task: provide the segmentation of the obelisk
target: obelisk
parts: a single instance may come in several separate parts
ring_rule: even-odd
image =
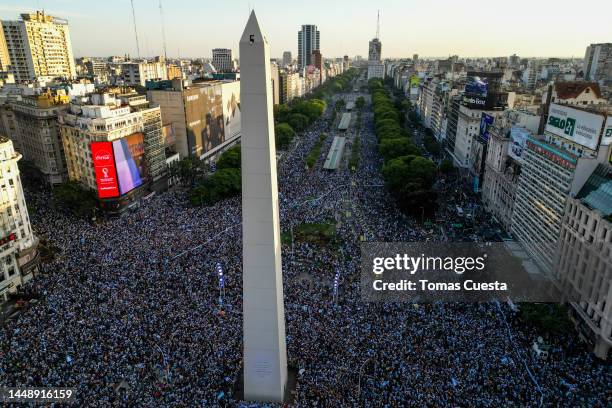
[[[250,16],[240,42],[240,61],[241,115],[242,137],[241,144],[242,168],[243,286],[244,399],[254,401],[283,402],[287,380],[287,366],[283,293],[276,157],[271,81],[269,44],[261,31],[254,10]]]

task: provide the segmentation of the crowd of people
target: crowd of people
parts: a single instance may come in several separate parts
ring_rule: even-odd
[[[283,269],[288,362],[297,375],[290,407],[404,407],[481,406],[485,407],[562,406],[606,407],[612,404],[612,371],[579,347],[557,338],[546,361],[538,360],[528,352],[531,342],[538,335],[533,329],[522,327],[505,304],[415,304],[363,302],[360,293],[360,241],[419,241],[424,233],[416,221],[400,214],[383,187],[371,113],[365,111],[350,138],[361,137],[359,166],[354,173],[344,166],[332,172],[321,169],[334,134],[329,106],[324,116],[297,139],[281,158],[278,167],[281,228],[285,232],[304,223],[331,222],[337,227],[335,246],[298,241],[283,245]],[[54,210],[44,193],[27,194],[35,232],[55,253],[24,291],[35,295],[39,300],[0,328],[0,384],[15,386],[76,387],[79,406],[103,407],[112,406],[165,407],[204,406],[257,406],[241,400],[236,392],[241,375],[242,341],[241,198],[228,199],[210,207],[190,207],[182,191],[164,192],[143,204],[138,211],[94,225]],[[305,159],[322,133],[328,133],[318,161],[312,169],[306,169]],[[225,273],[225,289],[220,291],[214,268],[220,262]],[[338,293],[334,296],[333,283],[336,272],[341,273]]]

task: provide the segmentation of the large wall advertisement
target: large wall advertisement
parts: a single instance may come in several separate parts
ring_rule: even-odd
[[[220,83],[215,85],[200,87],[195,87],[185,92],[185,101],[187,132],[188,143],[190,154],[200,157],[206,152],[222,143],[225,139],[225,130],[223,112],[223,101]]]
[[[600,132],[603,124],[604,116],[591,113],[570,107],[551,103],[549,111],[549,115],[545,130],[557,136],[559,136],[586,147],[592,150],[596,149],[598,145]]]
[[[240,98],[240,82],[236,81],[235,82],[225,83],[222,86],[222,99],[223,107],[225,142],[238,136],[241,132],[241,121]]]
[[[508,155],[519,162],[522,162],[523,158],[523,152],[526,146],[526,142],[530,135],[530,132],[526,129],[520,126],[512,126],[510,133],[510,138],[511,140],[508,147]]]
[[[468,71],[466,79],[466,83],[464,88],[463,103],[471,109],[490,109],[500,104],[500,90],[502,73],[498,72],[490,72]]]
[[[144,133],[135,133],[126,137],[116,140],[112,142],[119,184],[119,192],[122,195],[140,186],[144,183],[145,176],[144,155]]]
[[[91,142],[91,149],[96,180],[98,195],[99,198],[109,198],[119,196],[119,191],[112,145],[111,142]]]
[[[490,137],[490,133],[489,129],[492,125],[494,122],[495,118],[492,116],[486,113],[482,112],[481,116],[480,129],[480,141],[484,143],[487,143]]]

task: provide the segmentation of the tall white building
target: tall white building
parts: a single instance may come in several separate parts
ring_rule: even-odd
[[[298,65],[299,69],[302,69],[309,65],[314,65],[312,54],[313,50],[320,50],[320,31],[318,30],[316,25],[302,25],[301,29],[298,33]]]
[[[212,63],[215,68],[217,72],[232,72],[234,69],[234,65],[232,55],[232,50],[224,48],[216,48],[212,50]]]
[[[21,14],[21,21],[1,21],[10,61],[10,70],[14,75],[16,81],[43,79],[51,79],[56,77],[71,78],[76,77],[76,72],[69,30],[67,20],[47,15],[42,10],[35,13],[27,14]]]
[[[382,44],[378,38],[374,38],[369,42],[368,63],[368,69],[367,76],[368,80],[372,78],[384,78],[384,65],[381,60],[382,56]]]
[[[38,258],[37,245],[38,241],[32,231],[27,208],[21,184],[19,169],[17,163],[21,159],[21,155],[14,150],[12,142],[8,138],[0,137],[0,184],[2,188],[0,194],[0,259],[0,303],[7,300],[8,294],[17,290],[21,285],[29,280],[37,266]]]
[[[121,77],[123,85],[134,86],[145,86],[147,80],[168,80],[166,63],[161,61],[154,62],[140,61],[138,62],[127,62],[120,64]]]

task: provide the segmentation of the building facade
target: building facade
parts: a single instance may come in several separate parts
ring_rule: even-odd
[[[318,30],[316,25],[302,25],[301,29],[298,33],[298,68],[301,69],[313,64],[312,53],[315,50],[320,50],[320,31]]]
[[[92,190],[97,191],[103,209],[113,212],[121,211],[142,196],[154,181],[162,177],[165,170],[165,160],[160,107],[148,102],[144,96],[135,93],[121,95],[107,94],[94,94],[78,99],[71,103],[69,109],[59,116],[60,130],[65,152],[69,178]]]
[[[232,54],[232,50],[224,48],[216,48],[212,50],[212,63],[215,68],[217,72],[230,72],[234,71],[233,59]]]
[[[164,80],[168,79],[167,73],[168,74],[165,62],[160,61],[156,62],[149,62],[146,61],[142,62],[126,62],[120,64],[120,76],[122,85],[133,86],[145,86],[147,81]]]
[[[76,72],[69,30],[67,20],[47,15],[42,10],[35,13],[27,14],[21,14],[21,21],[1,21],[10,61],[10,70],[14,75],[16,81],[36,80],[40,78],[51,79],[56,77],[71,78],[76,77]]]
[[[9,294],[18,290],[20,286],[30,280],[36,270],[39,258],[37,249],[38,241],[34,235],[31,227],[27,208],[21,184],[19,168],[17,163],[22,156],[13,149],[12,143],[8,138],[0,137],[0,179],[1,187],[0,194],[1,198],[0,219],[0,256],[2,260],[0,268],[0,303],[6,301]]]
[[[584,78],[586,80],[599,82],[606,85],[612,83],[612,43],[601,43],[599,44],[592,44],[587,47],[585,54],[583,65]]]
[[[577,195],[567,199],[561,230],[558,254],[555,266],[555,276],[566,293],[571,294],[573,311],[572,315],[577,324],[579,332],[593,347],[595,354],[602,359],[609,358],[612,345],[612,190],[612,166],[606,163],[598,165]]]
[[[175,140],[176,152],[180,154],[181,158],[192,157],[204,159],[215,154],[237,141],[241,134],[240,89],[240,81],[214,81],[194,82],[173,80],[175,81],[160,81],[157,87],[150,86],[147,95],[148,99],[161,107],[164,124],[172,124]]]
[[[382,44],[378,38],[374,38],[369,42],[368,63],[368,69],[367,76],[368,80],[374,78],[384,78],[385,74],[384,69],[384,65],[382,61]]]
[[[293,60],[291,51],[285,51],[284,53],[283,51],[283,56],[282,61],[283,67],[286,67],[292,65]]]
[[[8,104],[14,116],[15,128],[15,133],[8,135],[18,141],[19,151],[27,162],[37,169],[43,181],[51,185],[61,184],[67,180],[67,173],[65,157],[58,124],[58,115],[67,109],[68,96],[46,93],[38,96],[23,97]]]

